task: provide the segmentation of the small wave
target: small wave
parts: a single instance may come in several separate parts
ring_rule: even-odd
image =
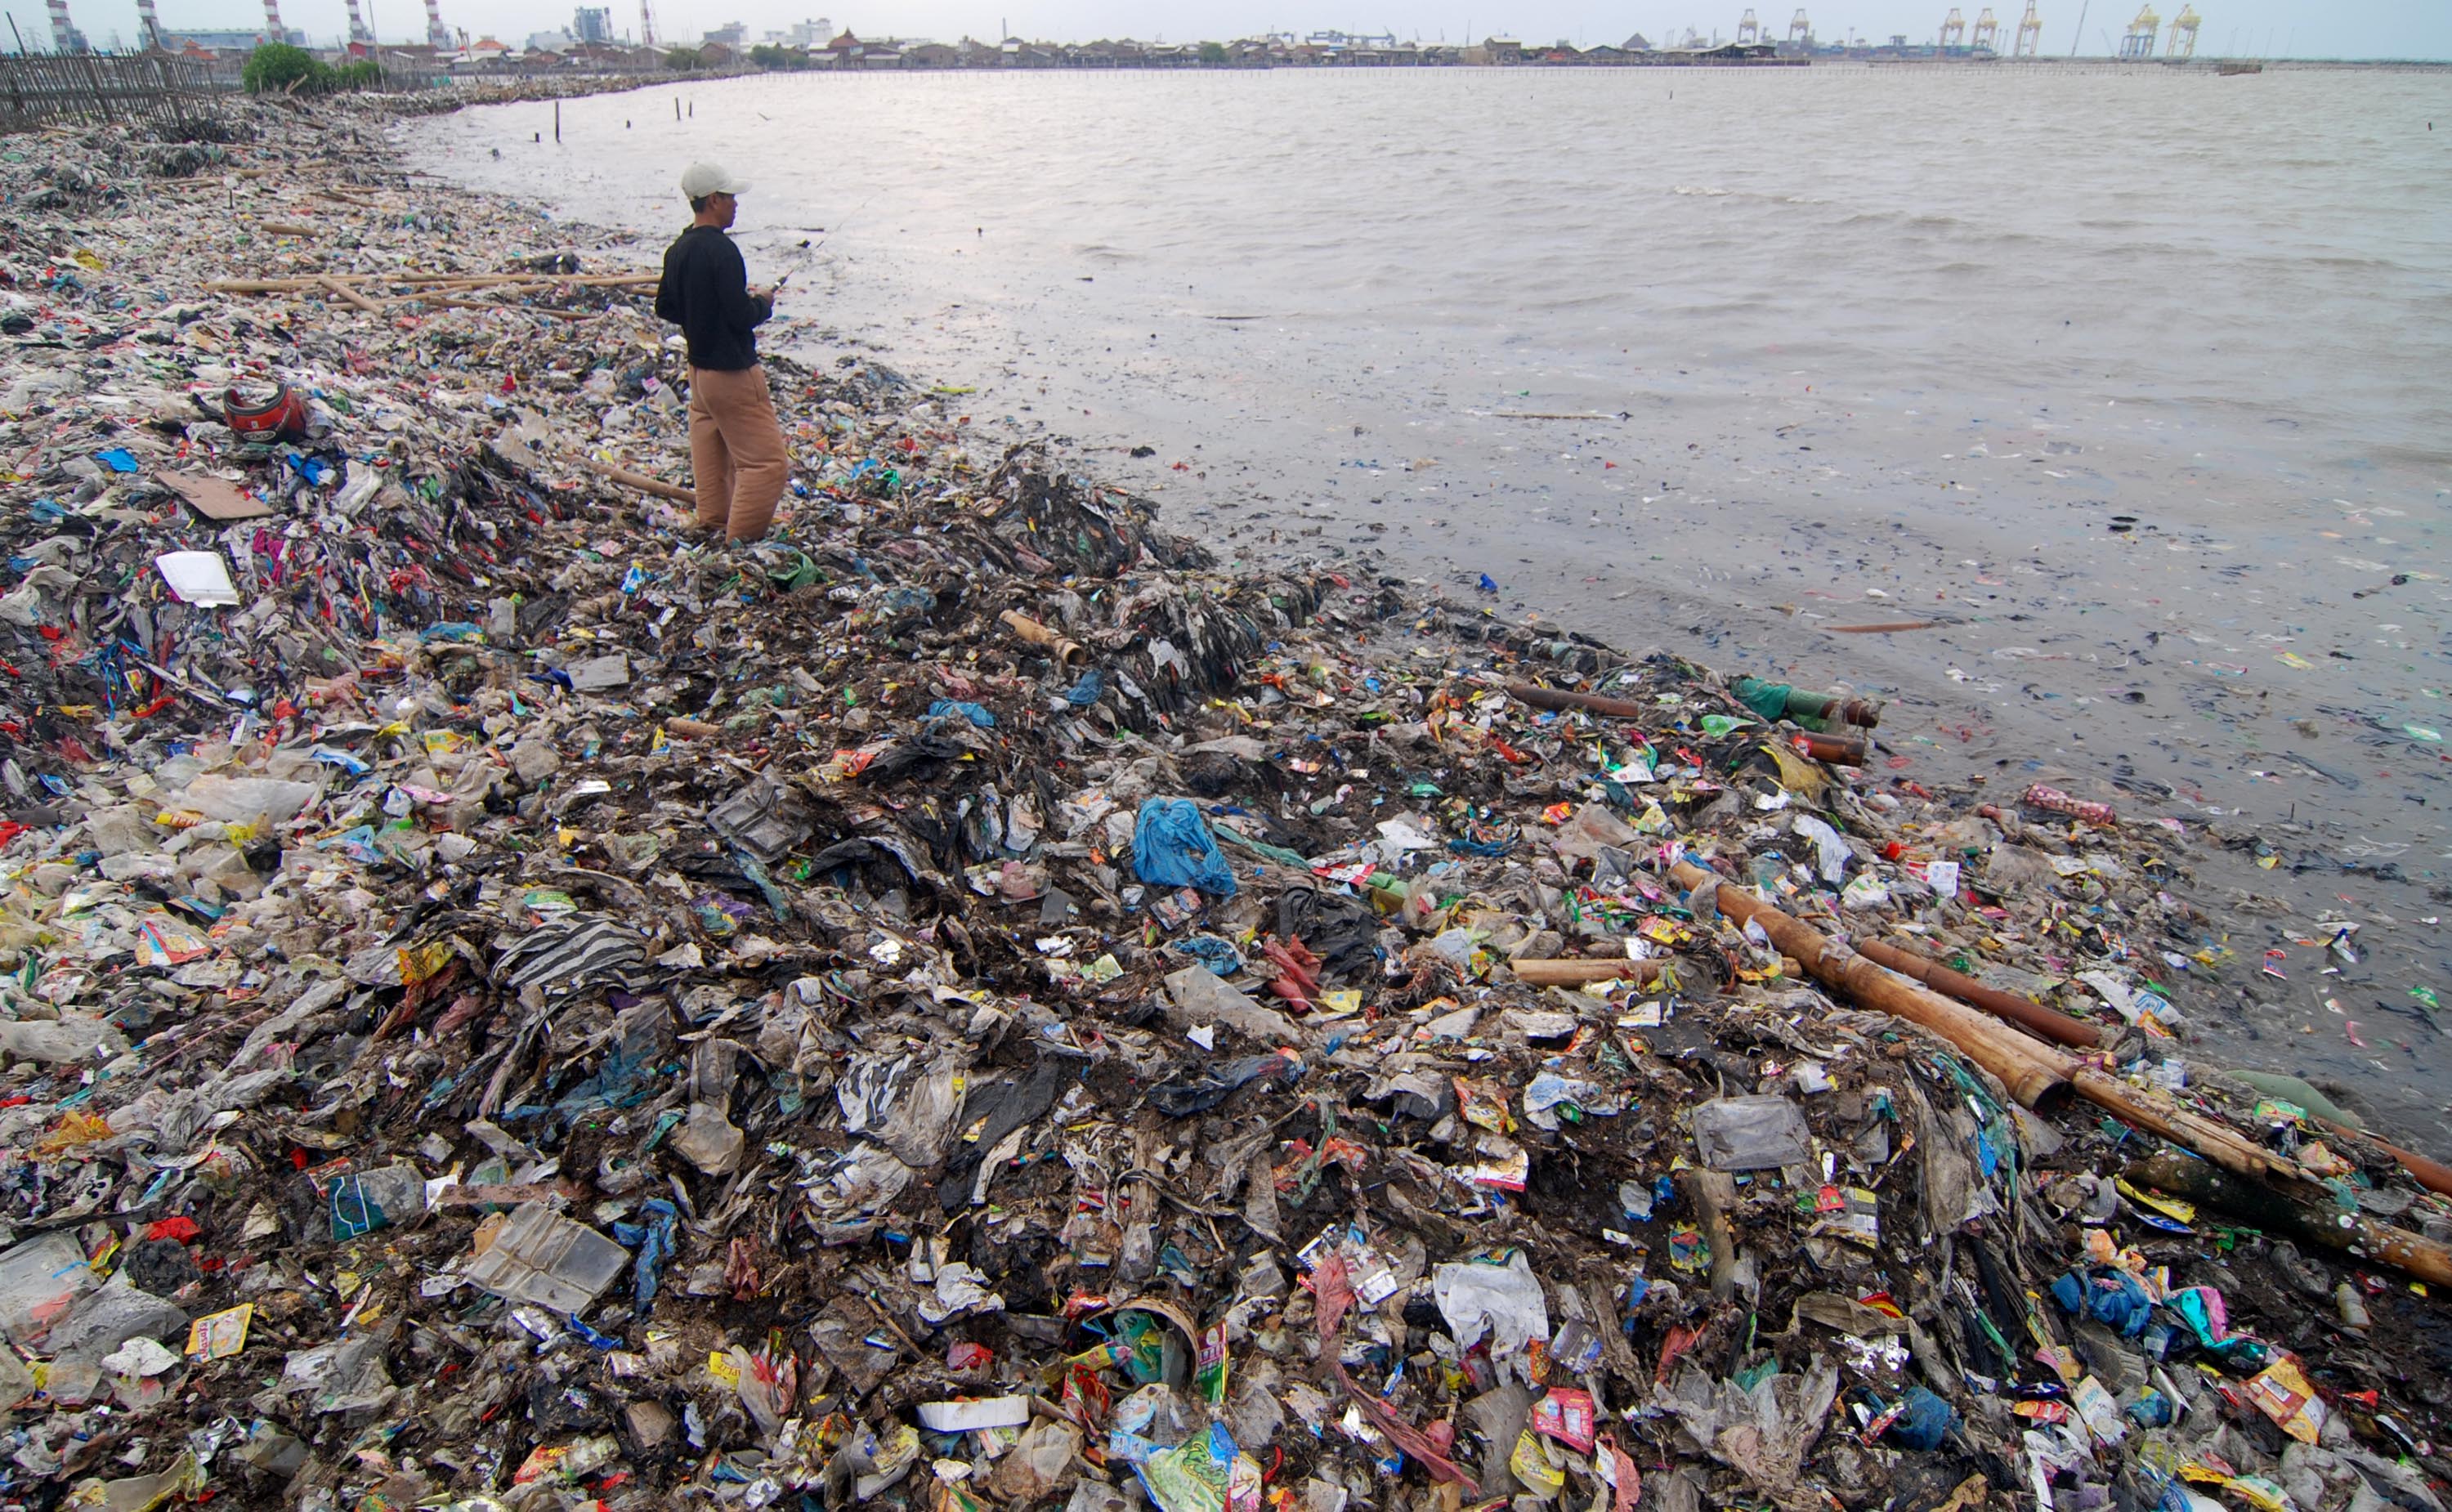
[[[1725,187],[1708,187],[1677,186],[1672,187],[1671,193],[1681,196],[1723,197],[1732,195],[1735,191]]]

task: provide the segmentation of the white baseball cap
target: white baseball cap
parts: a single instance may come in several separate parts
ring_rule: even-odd
[[[687,167],[681,180],[681,189],[686,199],[695,200],[718,193],[738,196],[747,191],[750,187],[748,183],[737,179],[719,165],[702,162]]]

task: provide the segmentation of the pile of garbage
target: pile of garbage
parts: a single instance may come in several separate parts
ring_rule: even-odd
[[[1046,447],[1007,445],[881,363],[771,364],[797,469],[782,527],[753,548],[687,543],[681,354],[639,293],[640,248],[554,245],[517,209],[404,180],[365,126],[327,112],[266,111],[192,179],[174,145],[97,129],[0,171],[19,217],[5,234],[5,521],[0,1183],[0,1485],[11,1504],[148,1509],[185,1500],[306,1507],[1065,1506],[1072,1512],[1629,1507],[2442,1508],[2447,1208],[2441,1167],[2383,1143],[2304,1082],[2229,1077],[2179,1052],[2231,972],[2223,900],[2193,895],[2189,833],[2040,790],[1988,797],[1885,776],[1875,706],[1643,658],[1330,569],[1236,575]],[[270,432],[231,425],[280,384],[298,411]]]

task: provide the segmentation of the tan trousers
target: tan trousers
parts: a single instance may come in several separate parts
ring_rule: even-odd
[[[738,371],[692,369],[688,409],[689,436],[699,524],[722,530],[733,540],[751,540],[765,535],[788,478],[788,457],[762,366]]]

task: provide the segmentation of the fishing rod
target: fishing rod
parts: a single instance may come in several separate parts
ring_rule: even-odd
[[[847,223],[856,219],[874,204],[879,195],[873,193],[853,210],[851,214],[839,220],[836,226],[826,231],[813,244],[803,244],[812,258],[836,234],[840,233]]]

